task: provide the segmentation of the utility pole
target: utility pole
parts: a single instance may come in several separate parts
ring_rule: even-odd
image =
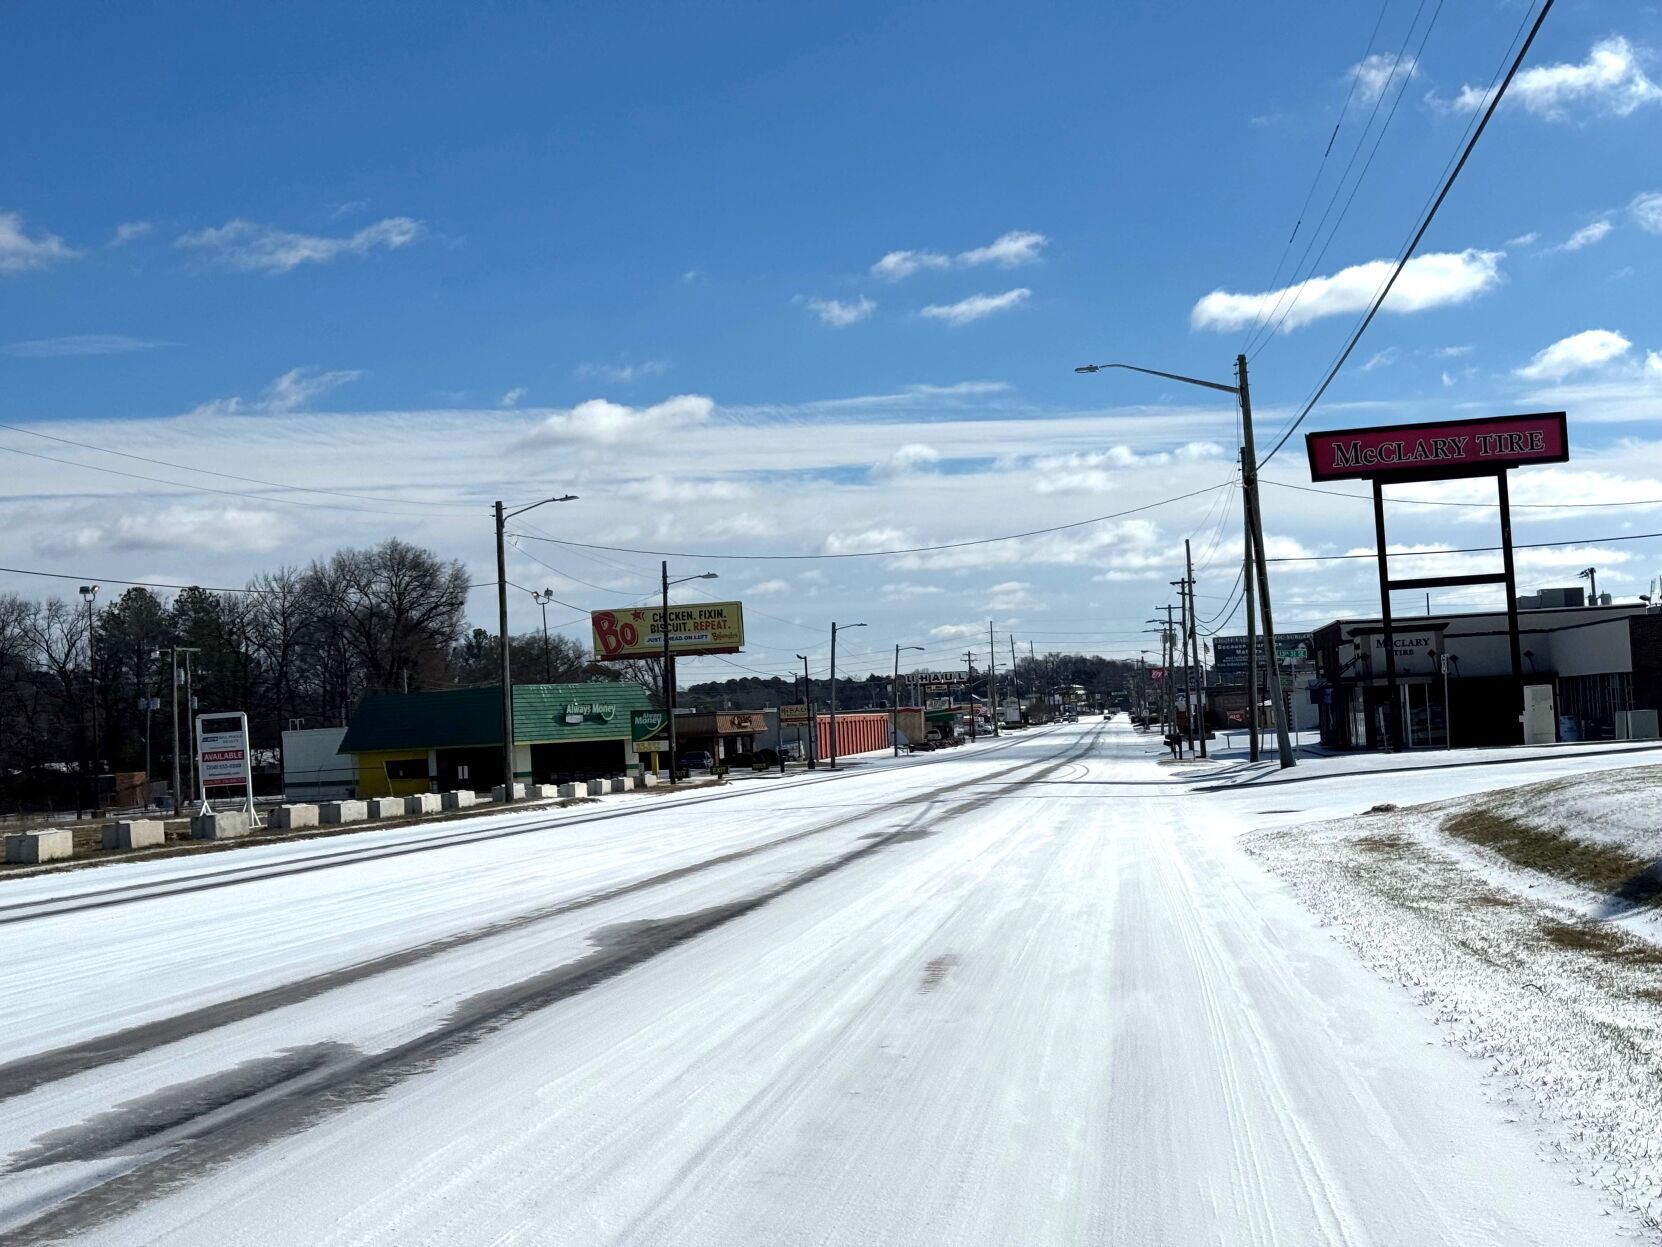
[[[1243,518],[1244,540],[1243,571],[1243,597],[1246,613],[1247,685],[1247,702],[1249,738],[1249,763],[1260,762],[1261,747],[1260,705],[1256,624],[1256,605],[1254,599],[1253,539],[1250,501],[1243,488]],[[1240,457],[1244,475],[1245,451],[1243,447]]]
[[[995,737],[1000,735],[1000,720],[1002,716],[997,697],[996,652],[993,624],[989,619],[989,670],[988,683],[989,695],[988,699],[993,723],[993,733]]]
[[[540,592],[533,591],[532,596],[541,608],[545,677],[545,684],[552,684],[551,649],[547,621],[547,606],[552,599],[552,589],[545,589]]]
[[[1185,538],[1186,579],[1189,605],[1189,622],[1192,656],[1195,663],[1195,689],[1196,705],[1191,712],[1191,718],[1199,717],[1199,752],[1202,759],[1208,757],[1206,736],[1207,728],[1204,715],[1205,685],[1205,668],[1200,648],[1196,626],[1195,586],[1190,539]]]
[[[195,730],[196,701],[193,689],[193,677],[192,654],[200,652],[200,648],[182,648],[185,658],[184,680],[188,742],[189,746],[188,757],[189,791],[194,795],[197,790],[197,744]]]
[[[977,718],[975,710],[973,689],[975,672],[973,665],[973,651],[966,651],[964,656],[966,664],[966,696],[969,706],[970,728],[970,737],[973,743],[977,738]]]
[[[662,643],[661,678],[666,715],[667,751],[670,785],[676,785],[678,776],[677,743],[675,717],[676,693],[676,681],[673,656],[671,652],[671,635],[668,592],[670,586],[666,559],[661,564],[662,582],[661,617],[660,626]]]
[[[1180,629],[1184,700],[1183,733],[1187,738],[1191,758],[1195,753],[1194,714],[1190,649],[1191,631],[1187,579],[1182,579],[1172,584],[1179,589],[1179,617],[1178,624]]]
[[[1291,768],[1297,764],[1292,745],[1275,646],[1276,637],[1265,553],[1246,355],[1240,353],[1237,358],[1238,394],[1242,419],[1243,489],[1249,507],[1255,568],[1265,636],[1266,659],[1281,768]]]
[[[181,807],[181,770],[179,749],[178,662],[178,648],[175,644],[171,649],[171,665],[170,698],[172,726],[171,745],[172,764],[171,769],[171,796],[172,812],[176,817]]]
[[[810,770],[816,769],[817,761],[817,721],[814,715],[809,670],[809,660],[807,656],[799,654],[795,656],[803,662],[803,703],[806,708],[810,730],[807,763]]]

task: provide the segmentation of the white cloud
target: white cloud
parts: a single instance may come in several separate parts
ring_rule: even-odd
[[[105,507],[90,511],[84,519],[67,518],[35,539],[34,548],[40,554],[59,556],[93,553],[113,555],[186,550],[215,553],[264,553],[278,548],[293,536],[292,522],[274,511],[241,504],[180,502],[158,507],[142,504],[124,508],[114,516]]]
[[[744,591],[750,597],[778,595],[791,592],[791,585],[785,580],[775,578],[766,580],[751,585]]]
[[[165,340],[147,339],[111,334],[87,334],[14,342],[0,349],[0,353],[12,356],[41,358],[75,356],[94,356],[142,351],[168,347],[176,344]]]
[[[670,368],[667,360],[646,360],[635,364],[619,363],[585,362],[576,368],[576,375],[585,379],[597,379],[619,384],[629,384],[642,378],[662,375]]]
[[[198,406],[189,414],[194,417],[207,417],[262,413],[285,414],[305,410],[314,398],[329,390],[360,379],[364,375],[361,370],[343,370],[321,371],[307,366],[290,370],[273,381],[258,399],[251,401],[238,397],[216,399]]]
[[[1646,74],[1631,43],[1624,37],[1614,36],[1595,43],[1584,62],[1577,64],[1564,63],[1533,67],[1518,73],[1506,97],[1536,116],[1551,120],[1567,120],[1569,108],[1580,106],[1591,112],[1625,117],[1644,105],[1662,101],[1662,89]],[[1447,112],[1470,113],[1488,105],[1489,89],[1467,84],[1452,102],[1431,101]]]
[[[1394,346],[1383,349],[1373,354],[1361,368],[1361,372],[1368,372],[1394,364],[1400,356],[1400,347]]]
[[[1629,204],[1629,211],[1637,225],[1648,232],[1662,235],[1662,191],[1653,191],[1640,194]]]
[[[824,537],[823,552],[833,554],[860,553],[905,547],[916,543],[909,534],[899,529],[875,527],[849,533],[833,532]]]
[[[908,393],[924,396],[941,397],[959,397],[982,396],[1008,392],[1012,388],[1009,383],[1000,381],[967,381],[945,385],[913,384],[906,387]]]
[[[955,325],[963,325],[1021,305],[1030,297],[1031,291],[1026,288],[1018,288],[997,295],[977,294],[951,304],[943,305],[930,305],[921,309],[920,315]]]
[[[942,458],[941,453],[928,443],[904,443],[873,467],[873,472],[880,475],[896,475],[919,472],[930,468]]]
[[[896,601],[911,600],[921,597],[941,594],[945,591],[937,586],[907,582],[898,582],[881,585],[880,592],[885,600]]]
[[[1007,581],[993,585],[988,591],[989,596],[986,605],[986,610],[995,614],[1031,608],[1037,604],[1037,600],[1030,591],[1032,587],[1031,583],[1020,581]]]
[[[1517,376],[1530,380],[1560,380],[1574,373],[1600,366],[1625,354],[1631,346],[1631,342],[1619,333],[1601,329],[1589,329],[1557,341],[1537,353],[1529,364],[1515,370]]]
[[[76,258],[82,253],[68,246],[59,236],[44,233],[32,238],[25,233],[22,214],[14,212],[0,212],[0,274],[13,274],[43,268],[64,260]]]
[[[107,247],[119,247],[153,232],[153,224],[148,221],[132,221],[119,224],[114,231]]]
[[[571,440],[603,444],[612,444],[705,424],[714,412],[715,404],[709,397],[698,395],[678,395],[644,408],[635,408],[602,399],[588,400],[568,410],[551,413],[527,440],[531,442],[558,442]]]
[[[511,409],[516,408],[528,392],[526,387],[521,386],[512,388],[504,393],[500,401],[501,406]]]
[[[1217,290],[1198,300],[1191,312],[1191,327],[1228,331],[1248,327],[1263,317],[1274,323],[1284,317],[1284,328],[1293,329],[1326,317],[1359,313],[1369,306],[1396,263],[1383,259],[1346,268],[1331,276],[1311,278],[1293,287],[1246,295]],[[1498,268],[1505,252],[1470,249],[1456,253],[1431,253],[1409,260],[1384,304],[1383,311],[1404,314],[1463,303],[1496,287],[1502,279]]]
[[[231,268],[282,274],[306,263],[327,263],[344,254],[363,254],[378,248],[393,250],[406,247],[421,237],[425,229],[419,221],[406,217],[392,217],[375,223],[346,236],[324,236],[299,234],[240,219],[231,220],[223,226],[184,234],[175,241],[177,247],[199,250]]]
[[[1442,372],[1440,377],[1441,383],[1445,388],[1452,388],[1456,383],[1456,379],[1446,370]]]
[[[1044,235],[1031,231],[1008,231],[990,244],[960,253],[955,260],[959,266],[970,267],[985,265],[1010,268],[1037,262],[1048,240]]]
[[[864,296],[851,301],[815,298],[806,300],[806,306],[818,316],[822,323],[836,327],[847,327],[869,318],[877,305],[874,301]]]
[[[929,629],[929,635],[932,639],[943,640],[955,640],[985,637],[986,624],[963,624],[940,625]]]
[[[1384,53],[1376,53],[1350,69],[1349,74],[1356,82],[1356,95],[1362,104],[1370,105],[1378,101],[1394,82],[1405,82],[1418,74],[1415,59],[1407,57],[1400,58]]]
[[[1433,358],[1453,358],[1462,357],[1471,353],[1475,348],[1471,345],[1454,345],[1434,349],[1430,352]]]
[[[1531,231],[1517,236],[1507,241],[1506,246],[1511,247],[1527,247],[1535,243],[1539,237],[1539,233]]]
[[[1598,220],[1577,230],[1563,243],[1550,250],[1568,252],[1578,251],[1602,241],[1614,228],[1608,220]]]
[[[1011,268],[1037,262],[1049,240],[1043,235],[1033,231],[1014,230],[1006,232],[989,244],[961,252],[953,256],[928,250],[898,250],[887,253],[870,268],[874,275],[892,281],[902,279],[924,269],[939,270],[985,266]]]
[[[943,269],[951,267],[951,258],[943,254],[924,251],[898,250],[887,253],[871,266],[871,271],[874,275],[890,280],[900,280],[922,269]]]

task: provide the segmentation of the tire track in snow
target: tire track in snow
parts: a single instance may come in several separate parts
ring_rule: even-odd
[[[258,863],[196,873],[181,881],[160,880],[129,884],[0,906],[0,926],[180,895],[422,853],[657,812],[671,812],[708,803],[771,794],[775,789],[758,790],[746,788],[683,799],[656,809],[637,807],[559,818],[505,828],[485,828],[432,835],[388,845],[367,845],[273,863]],[[799,778],[787,786],[792,789],[849,779],[869,778],[876,773],[854,771]],[[1009,744],[989,746],[975,757],[1006,751],[1024,738],[1016,737]],[[946,756],[924,759],[919,766],[966,760]],[[305,841],[248,842],[248,847],[263,847]],[[1036,735],[1048,735],[1053,728]]]
[[[517,1020],[592,989],[668,951],[864,859],[914,834],[925,818],[939,824],[984,807],[988,800],[1055,773],[1095,747],[1103,731],[1099,727],[1064,759],[1018,763],[999,774],[1039,767],[1035,775],[1005,783],[996,794],[977,794],[933,814],[934,793],[895,803],[924,805],[907,823],[747,898],[666,919],[617,924],[593,932],[594,952],[503,987],[490,989],[461,1002],[440,1027],[370,1056],[344,1045],[309,1054],[291,1077],[295,1061],[270,1063],[277,1080],[270,1084],[233,1069],[218,1077],[233,1082],[238,1095],[220,1095],[212,1078],[164,1089],[136,1106],[121,1106],[69,1131],[56,1131],[13,1159],[4,1172],[17,1172],[68,1161],[87,1163],[130,1155],[133,1165],[113,1175],[70,1179],[56,1204],[20,1223],[0,1226],[9,1244],[45,1243],[95,1226],[186,1185],[212,1169],[386,1092]]]
[[[701,873],[850,826],[899,808],[931,803],[966,785],[948,784],[890,802],[877,804],[851,816],[842,815],[776,838],[584,896],[543,906],[519,915],[335,969],[195,1009],[0,1064],[0,1103],[62,1078],[171,1043],[317,997],[528,926],[683,880]],[[1042,762],[1020,762],[975,782],[991,782]]]

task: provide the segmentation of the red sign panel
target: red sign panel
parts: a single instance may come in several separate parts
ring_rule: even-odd
[[[1348,479],[1421,479],[1483,475],[1530,464],[1566,462],[1569,456],[1566,414],[1557,412],[1319,432],[1306,435],[1311,478],[1316,481]]]

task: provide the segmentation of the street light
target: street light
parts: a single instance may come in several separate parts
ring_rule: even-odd
[[[1236,364],[1237,384],[1231,385],[1123,363],[1089,364],[1074,368],[1075,373],[1091,374],[1110,369],[1127,370],[1234,395],[1239,403],[1242,427],[1242,454],[1241,458],[1244,517],[1251,551],[1250,562],[1255,570],[1267,649],[1273,653],[1275,633],[1258,490],[1257,465],[1246,356],[1238,353]],[[1266,665],[1276,727],[1280,766],[1285,769],[1297,765],[1290,738],[1279,670],[1272,658]],[[1252,612],[1249,605],[1247,646],[1250,664],[1256,651]],[[1253,721],[1254,758],[1256,754],[1256,725]],[[1256,692],[1254,688],[1248,702],[1255,704]]]
[[[508,583],[505,567],[505,521],[546,504],[578,500],[573,494],[539,500],[506,513],[502,500],[495,501],[494,509],[497,571],[498,575],[501,708],[503,739],[504,805],[514,801],[514,733],[507,589]]]
[[[552,675],[549,637],[546,614],[547,606],[552,599],[552,590],[546,588],[540,592],[532,591],[531,595],[541,608],[542,620],[543,644],[545,663],[545,684],[553,684]]]
[[[899,696],[899,656],[902,651],[924,651],[926,647],[915,645],[902,646],[896,643],[894,662],[894,676],[891,703],[891,742],[893,750],[893,756],[898,757],[897,715]]]
[[[675,679],[670,641],[669,588],[673,585],[695,580],[717,579],[719,574],[711,572],[670,580],[666,559],[662,564],[662,611],[660,625],[663,646],[662,657],[662,679],[667,717],[669,768],[669,781],[673,786],[677,781],[677,757],[675,715]]]
[[[837,770],[837,695],[836,672],[836,646],[838,631],[867,626],[865,623],[839,624],[833,621],[831,635],[830,664],[830,730],[829,734],[830,756],[830,769]]]

